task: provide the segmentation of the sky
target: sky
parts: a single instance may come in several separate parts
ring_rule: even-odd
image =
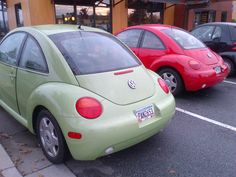
[[[63,14],[69,13],[73,13],[74,9],[73,11],[73,6],[57,5],[55,5],[56,9],[56,14],[57,16],[61,16]],[[102,15],[104,16],[108,14],[110,9],[109,8],[101,7],[96,7],[96,14],[98,15]],[[92,7],[84,6],[77,6],[77,13],[79,13],[79,11],[83,8],[88,8],[88,15],[92,15],[93,13],[93,9]]]

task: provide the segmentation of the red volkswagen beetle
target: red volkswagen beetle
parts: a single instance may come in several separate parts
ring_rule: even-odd
[[[187,32],[179,28],[171,26],[154,24],[152,25],[143,25],[130,27],[118,33],[117,37],[127,45],[140,59],[146,67],[156,72],[165,80],[174,96],[178,94],[183,90],[192,91],[196,91],[200,89],[213,86],[218,83],[222,82],[228,76],[228,69],[220,56],[212,51],[196,38]]]

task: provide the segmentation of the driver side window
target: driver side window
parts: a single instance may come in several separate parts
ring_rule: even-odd
[[[0,62],[2,62],[11,65],[16,66],[17,64],[17,59],[21,45],[26,35],[27,34],[21,33],[15,33],[9,36],[1,43],[0,48]]]

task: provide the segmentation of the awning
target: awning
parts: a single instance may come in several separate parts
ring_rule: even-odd
[[[196,0],[198,1],[194,0],[142,0],[140,1],[147,2],[167,3],[178,4],[193,5],[208,3],[209,3],[210,0]],[[133,1],[138,1],[136,0],[130,0]]]

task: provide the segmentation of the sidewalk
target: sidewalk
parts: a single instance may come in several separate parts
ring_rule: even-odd
[[[33,135],[24,127],[20,124],[0,107],[0,123],[1,121],[0,128],[0,177],[61,177],[76,177],[64,164],[58,165],[54,165],[46,159],[41,149],[38,145],[37,141],[34,135]]]
[[[52,165],[51,163],[51,165],[43,169],[27,175],[24,177],[75,177],[75,176],[64,164],[56,165]],[[12,161],[9,156],[4,149],[0,143],[0,177],[23,177],[15,166],[15,165]]]

